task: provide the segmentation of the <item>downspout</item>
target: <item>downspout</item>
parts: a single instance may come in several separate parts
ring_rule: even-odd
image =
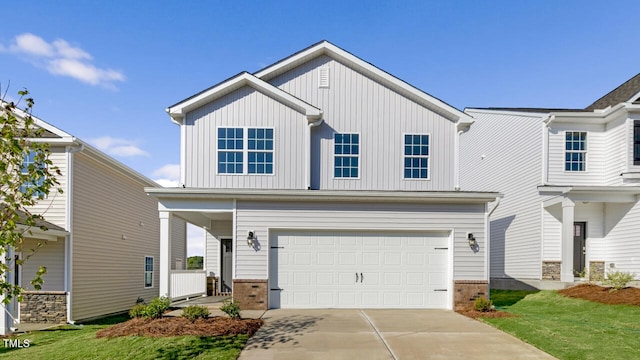
[[[543,142],[542,147],[542,185],[548,184],[549,177],[548,170],[549,134],[549,124],[554,120],[555,116],[551,115],[544,119],[543,122],[542,132],[543,130],[542,138]]]
[[[67,149],[68,154],[67,159],[67,173],[66,196],[66,229],[69,233],[65,240],[65,253],[66,257],[65,266],[65,272],[64,285],[66,294],[67,322],[73,325],[72,314],[72,271],[73,249],[73,190],[73,154],[84,149],[84,144],[76,142],[75,137],[73,140],[78,146],[68,146]]]
[[[460,148],[459,150],[460,144],[460,137],[464,131],[462,130],[458,130],[454,142],[455,149],[454,152],[454,160],[455,164],[454,171],[454,181],[455,183],[454,188],[455,192],[460,190]]]
[[[490,288],[491,273],[490,272],[490,262],[491,260],[489,256],[490,252],[490,218],[493,213],[498,207],[503,196],[498,196],[494,202],[491,209],[487,213],[485,219],[485,232],[486,246],[485,257],[486,271],[488,283],[488,287]]]
[[[311,129],[320,125],[321,125],[324,120],[321,113],[317,116],[307,116],[308,126],[305,136],[305,140],[307,145],[305,148],[306,167],[305,176],[306,186],[307,190],[311,190]]]

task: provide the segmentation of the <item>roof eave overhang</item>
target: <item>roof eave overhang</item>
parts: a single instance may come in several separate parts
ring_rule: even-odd
[[[550,113],[548,119],[544,120],[547,125],[554,123],[583,123],[587,121],[592,124],[605,124],[620,115],[626,113],[635,113],[640,112],[640,105],[629,103],[621,103],[603,110],[597,110],[593,112],[554,112]]]
[[[552,196],[554,197],[545,201],[545,207],[560,203],[561,199],[566,198],[573,201],[592,202],[630,203],[637,202],[640,195],[640,186],[570,186],[548,185],[540,185],[538,189],[539,194],[545,196]]]
[[[285,104],[305,115],[310,123],[322,118],[322,110],[246,72],[243,72],[218,85],[211,88],[195,96],[185,100],[166,109],[173,122],[179,125],[182,124],[185,116],[188,112],[225,95],[244,86],[249,86],[263,93],[268,96]]]
[[[501,194],[493,192],[470,192],[460,191],[424,192],[402,191],[357,191],[301,190],[267,190],[245,189],[208,189],[186,188],[146,188],[145,191],[151,196],[161,199],[198,199],[203,200],[208,199],[213,200],[230,199],[264,201],[347,201],[370,202],[398,202],[421,203],[485,203],[495,201]]]

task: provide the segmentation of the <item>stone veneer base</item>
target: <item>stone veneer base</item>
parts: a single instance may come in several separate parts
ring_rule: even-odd
[[[62,291],[26,291],[22,293],[22,300],[20,303],[20,323],[66,323],[67,317],[67,309],[66,292]]]

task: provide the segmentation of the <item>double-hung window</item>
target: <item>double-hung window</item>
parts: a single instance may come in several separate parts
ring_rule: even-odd
[[[586,150],[587,132],[570,131],[566,131],[565,136],[565,171],[572,172],[582,172],[586,171]]]
[[[640,165],[640,120],[634,120],[634,133],[633,148],[634,148],[633,152],[634,156],[634,165]]]
[[[32,192],[31,196],[38,197],[44,196],[44,193],[32,189],[42,186],[44,182],[44,177],[40,177],[36,179],[31,179],[24,181],[19,190],[24,194]],[[38,153],[35,151],[29,151],[24,154],[22,166],[21,173],[26,176],[29,172],[29,168],[35,166]]]
[[[217,142],[217,162],[219,174],[273,174],[274,129],[270,128],[246,128],[236,127],[222,128],[222,127],[217,130],[218,137]]]
[[[430,138],[428,134],[404,134],[404,179],[429,179],[429,142]]]
[[[153,283],[154,263],[154,258],[150,256],[145,256],[144,271],[144,286],[145,288],[149,288],[153,287]]]
[[[334,178],[358,178],[359,174],[359,134],[347,133],[334,133]]]

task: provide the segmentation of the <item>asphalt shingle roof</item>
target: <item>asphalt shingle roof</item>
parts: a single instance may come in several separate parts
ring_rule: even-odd
[[[634,96],[640,92],[640,73],[639,73],[616,88],[587,107],[584,110],[591,111],[598,109],[603,109],[620,103],[629,101]],[[633,99],[633,102],[637,102],[639,99]]]

